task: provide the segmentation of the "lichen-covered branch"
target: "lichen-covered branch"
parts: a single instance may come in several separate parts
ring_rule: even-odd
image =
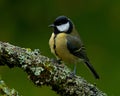
[[[14,89],[13,88],[11,89],[5,84],[3,80],[0,79],[0,96],[22,96],[20,95],[19,95],[17,91]]]
[[[54,62],[50,59],[49,58],[42,55],[40,53],[38,49],[35,49],[33,52],[31,49],[27,48],[21,48],[17,46],[12,45],[8,43],[0,42],[0,66],[5,65],[9,66],[10,68],[17,67],[21,68],[29,75],[29,79],[31,79],[34,84],[39,86],[46,85],[51,86],[52,90],[56,91],[56,92],[62,96],[107,96],[106,94],[99,90],[96,86],[89,83],[85,80],[79,76],[75,76],[71,78],[70,71],[64,64],[59,64],[55,62]]]

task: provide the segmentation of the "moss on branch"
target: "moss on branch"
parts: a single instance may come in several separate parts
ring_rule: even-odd
[[[22,69],[28,74],[29,78],[35,85],[40,86],[46,85],[51,86],[52,90],[56,91],[56,92],[62,96],[107,96],[106,94],[101,91],[94,85],[89,83],[85,80],[79,76],[74,76],[72,79],[70,75],[70,70],[63,64],[57,64],[57,63],[52,61],[52,60],[45,56],[41,55],[38,49],[35,49],[33,52],[31,49],[27,48],[23,48],[9,44],[9,43],[0,42],[0,66],[6,65],[10,67],[10,68],[17,67],[21,68]]]

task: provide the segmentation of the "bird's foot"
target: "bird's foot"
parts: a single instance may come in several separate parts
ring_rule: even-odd
[[[62,64],[61,61],[61,59],[55,60],[57,59],[52,59],[50,60],[54,63]]]
[[[76,77],[76,75],[74,71],[70,73],[69,77],[72,78]]]

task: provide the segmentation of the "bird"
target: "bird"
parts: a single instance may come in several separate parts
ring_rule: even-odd
[[[80,62],[83,62],[90,70],[96,79],[99,79],[99,75],[98,74],[93,67],[90,62],[89,58],[87,56],[85,47],[80,37],[80,36],[77,31],[74,24],[73,23],[69,18],[63,15],[62,16],[58,16],[53,22],[53,23],[48,26],[53,28],[53,32],[49,40],[49,44],[51,51],[51,53],[53,53],[57,59],[58,61],[62,61],[72,64],[74,64],[74,67],[73,74],[76,74],[76,64]]]

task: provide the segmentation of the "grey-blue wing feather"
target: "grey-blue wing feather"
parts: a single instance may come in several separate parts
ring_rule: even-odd
[[[89,60],[86,53],[84,45],[83,45],[81,40],[79,40],[81,39],[75,36],[68,35],[67,38],[67,47],[71,54],[73,54],[73,55],[82,59],[86,61],[90,61]]]

